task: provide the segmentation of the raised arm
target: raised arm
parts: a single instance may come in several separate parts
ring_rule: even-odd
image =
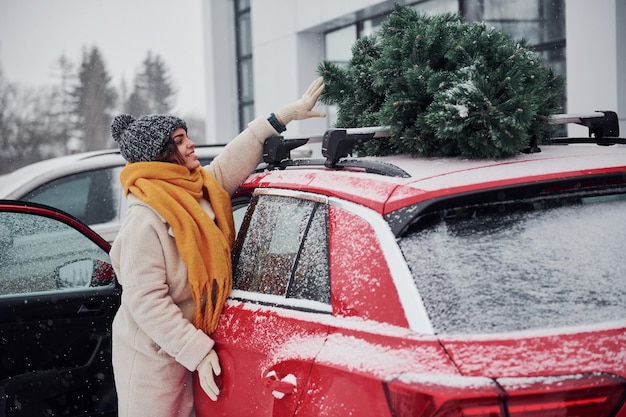
[[[272,113],[269,118],[258,117],[249,123],[247,128],[229,143],[221,154],[217,157],[206,167],[230,194],[234,192],[262,160],[263,142],[269,137],[277,135],[286,130],[286,125],[295,120],[302,120],[314,117],[325,117],[324,113],[312,110],[324,88],[323,78],[319,77],[312,82],[304,94],[296,101],[280,108],[276,113]]]

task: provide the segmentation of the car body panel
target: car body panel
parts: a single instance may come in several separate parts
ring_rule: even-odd
[[[417,335],[403,327],[352,317],[333,316],[326,313],[314,313],[232,300],[247,295],[236,290],[224,310],[217,332],[213,334],[222,367],[221,383],[222,391],[216,403],[204,396],[199,396],[196,401],[197,415],[218,416],[236,415],[281,416],[296,415],[386,415],[387,410],[381,380],[393,375],[407,372],[458,375],[458,371],[439,343],[437,337]],[[263,379],[274,372],[279,380],[294,376],[295,391],[282,397],[271,390]],[[246,402],[241,401],[240,392],[247,392]],[[256,352],[250,361],[250,352]],[[285,326],[285,321],[295,324]],[[196,389],[200,389],[196,379]]]
[[[576,146],[543,146],[541,153],[517,156],[507,160],[480,166],[474,161],[467,161],[465,165],[442,173],[417,178],[408,185],[419,190],[397,190],[396,195],[391,196],[385,211],[391,212],[399,206],[403,206],[446,195],[460,194],[475,191],[503,187],[511,185],[598,174],[623,171],[626,166],[626,147],[621,146],[603,147],[594,145],[593,153],[584,152],[590,148],[584,145]],[[407,194],[415,195],[411,200],[405,199]]]
[[[431,158],[403,156],[381,157],[368,157],[363,159],[395,164],[410,174],[410,178],[389,177],[379,176],[373,180],[372,175],[345,168],[343,172],[329,169],[325,171],[300,168],[288,172],[280,171],[261,172],[250,177],[242,186],[243,190],[258,188],[286,188],[323,194],[349,200],[385,214],[414,203],[437,197],[511,185],[536,181],[582,176],[594,173],[622,172],[626,166],[626,147],[618,145],[610,146],[586,145],[552,145],[543,147],[540,153],[522,154],[503,160],[468,160],[449,158]]]
[[[338,316],[355,317],[406,327],[408,323],[391,276],[391,271],[375,232],[367,221],[347,211],[332,206],[329,213],[330,260],[333,314]],[[356,229],[360,233],[353,233]]]
[[[305,396],[302,400],[297,415],[336,415],[383,416],[390,415],[385,398],[382,381],[392,376],[408,372],[427,373],[452,376],[457,375],[456,369],[439,344],[435,337],[425,337],[408,333],[404,328],[368,321],[341,317],[331,321],[334,325],[321,351],[315,361]]]
[[[216,342],[222,370],[219,402],[213,402],[207,398],[201,399],[196,403],[196,407],[209,415],[216,416],[245,415],[273,416],[275,398],[281,394],[281,388],[275,383],[290,375],[296,387],[294,391],[280,398],[281,415],[293,415],[308,379],[313,361],[323,344],[328,334],[328,325],[318,322],[316,313],[304,313],[294,314],[288,308],[255,306],[231,299],[223,309],[219,328],[212,336]],[[234,296],[245,297],[245,293],[235,292]],[[246,401],[241,401],[244,394]]]
[[[566,328],[558,330],[539,330],[505,335],[489,336],[441,337],[442,344],[462,373],[467,376],[508,377],[524,376],[528,377],[606,372],[626,378],[626,324],[621,323],[609,324],[576,328]]]

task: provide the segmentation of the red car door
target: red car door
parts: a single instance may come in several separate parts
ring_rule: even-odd
[[[261,306],[251,301],[239,301],[231,300],[225,308],[219,330],[214,336],[217,342],[217,350],[222,368],[221,383],[221,390],[218,400],[214,402],[196,388],[196,411],[198,416],[292,416],[306,385],[310,372],[312,362],[326,338],[326,326],[317,322],[317,316],[326,313],[297,312],[290,308]],[[250,295],[242,292],[241,297]]]
[[[435,336],[417,333],[409,328],[408,315],[420,316],[411,311],[405,311],[397,285],[401,281],[398,277],[406,266],[400,252],[391,250],[396,242],[380,215],[357,205],[341,202],[329,208],[329,237],[333,316],[329,321],[329,335],[315,360],[305,394],[295,415],[305,417],[321,415],[375,417],[392,415],[385,390],[385,382],[396,375],[459,374]],[[403,289],[404,297],[410,296],[408,287]],[[421,328],[427,331],[429,326],[422,324]]]
[[[197,381],[195,385],[196,412],[198,416],[293,416],[300,399],[305,392],[313,361],[322,347],[328,332],[327,320],[331,315],[327,228],[327,205],[310,199],[271,195],[262,195],[254,198],[240,232],[234,254],[234,290],[224,310],[214,338],[222,369],[220,395],[216,402],[211,401],[201,390]]]

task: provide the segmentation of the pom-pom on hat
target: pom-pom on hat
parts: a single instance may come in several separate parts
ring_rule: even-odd
[[[129,114],[122,114],[115,117],[111,126],[111,133],[113,138],[119,145],[122,156],[129,162],[147,162],[154,161],[158,155],[164,148],[172,133],[178,128],[182,128],[187,132],[187,126],[184,120],[171,115],[149,115],[143,116],[137,119]]]

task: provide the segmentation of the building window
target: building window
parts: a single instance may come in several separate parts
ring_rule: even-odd
[[[244,130],[247,125],[254,117],[254,95],[252,50],[251,17],[250,0],[234,0],[235,10],[236,43],[238,86],[238,105],[239,127],[240,131]]]
[[[446,13],[456,13],[461,11],[461,5],[465,0],[427,0],[425,1],[419,2],[413,6],[413,8],[428,15]],[[478,3],[481,0],[470,0],[470,1]]]
[[[478,11],[477,20],[482,21],[491,26],[510,34],[515,39],[525,39],[532,50],[536,51],[545,66],[552,68],[554,73],[566,79],[566,66],[565,11],[565,0],[513,0],[509,1],[495,0],[462,0],[465,4],[472,3],[477,4]],[[566,108],[566,96],[564,91],[562,99],[562,109]]]
[[[325,33],[325,56],[326,60],[330,61],[341,67],[346,67],[351,57],[351,48],[357,38],[357,28],[355,24],[354,24],[329,32]]]
[[[564,0],[536,0],[532,1],[524,0],[517,0],[504,2],[500,0],[483,0],[482,21],[492,26],[510,34],[516,39],[524,38],[528,41],[528,45],[540,55],[546,66],[550,66],[558,75],[565,76],[565,7]]]

